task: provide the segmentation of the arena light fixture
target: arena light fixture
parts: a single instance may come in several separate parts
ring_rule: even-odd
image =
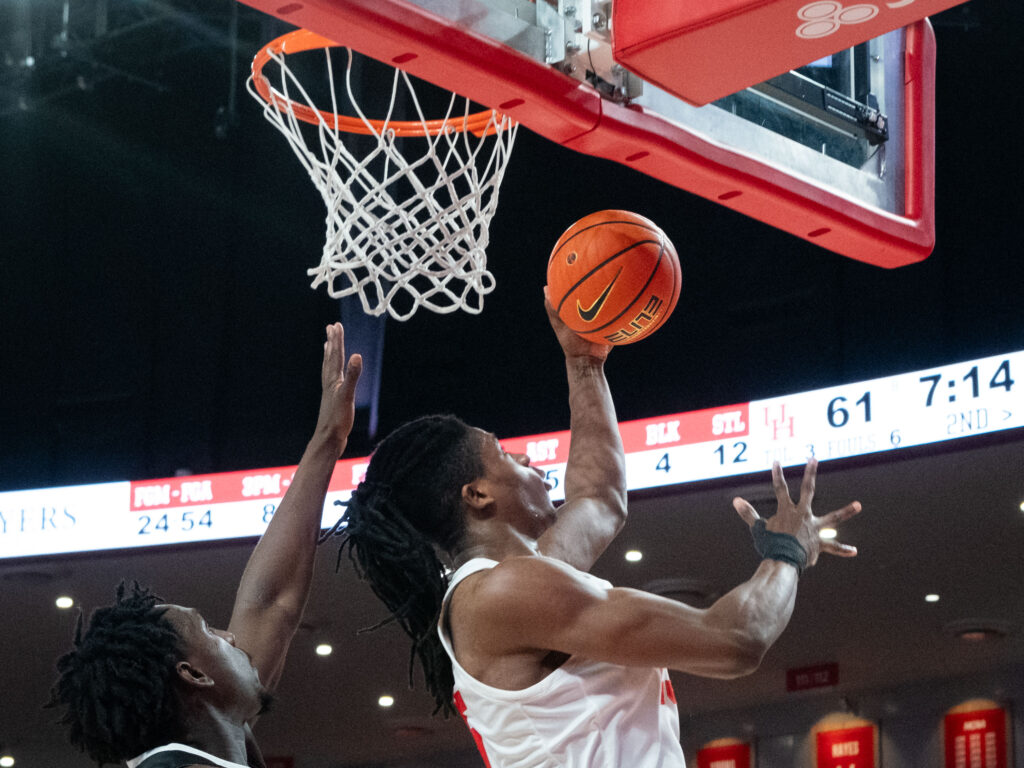
[[[1006,638],[1011,634],[1012,628],[1009,624],[1003,621],[985,618],[967,618],[948,623],[943,628],[946,633],[960,640],[972,643],[987,642]]]

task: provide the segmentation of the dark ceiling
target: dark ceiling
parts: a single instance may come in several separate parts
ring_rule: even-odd
[[[295,464],[315,421],[322,330],[339,315],[338,302],[309,289],[306,269],[320,259],[323,205],[283,140],[266,123],[242,86],[250,57],[260,45],[283,31],[279,23],[233,2],[82,2],[62,38],[60,2],[0,4],[0,231],[4,248],[0,301],[0,490]],[[425,411],[451,411],[504,437],[565,428],[567,420],[563,366],[541,305],[544,264],[557,235],[576,218],[600,208],[634,209],[659,223],[678,247],[683,269],[683,295],[671,321],[645,342],[614,351],[607,368],[621,420],[727,404],[900,373],[1024,348],[1024,261],[1018,241],[1022,61],[1017,46],[1024,15],[1020,3],[978,0],[938,16],[936,251],[922,263],[889,272],[857,263],[616,165],[570,152],[522,130],[503,185],[487,258],[498,283],[480,316],[418,314],[406,323],[388,321],[380,364],[379,435]],[[944,622],[918,613],[930,578],[970,584],[944,619],[959,619],[971,608],[1021,617],[1022,521],[993,510],[1024,492],[1021,436],[1016,434],[935,453],[895,454],[833,467],[827,497],[837,505],[860,497],[867,511],[850,534],[865,554],[856,564],[829,564],[815,573],[770,669],[746,684],[689,681],[679,703],[694,739],[721,713],[775,701],[770,675],[789,666],[842,657],[854,672],[849,690],[883,691],[901,682],[992,675],[1009,665],[1020,678],[1024,655],[1019,634],[1002,650],[951,663],[942,644],[915,657]],[[321,675],[307,658],[292,662],[278,713],[261,725],[274,750],[310,753],[298,768],[379,763],[412,755],[442,755],[446,765],[473,765],[463,731],[425,719],[426,699],[411,702],[386,724],[368,702],[382,673],[396,691],[402,685],[405,653],[396,632],[369,644],[350,630],[377,620],[377,610],[348,574],[336,578],[328,554],[320,568],[309,628],[296,644],[299,655],[324,631],[335,636],[338,676]],[[63,757],[37,705],[71,625],[44,602],[52,589],[81,585],[80,605],[104,603],[121,575],[140,575],[173,599],[222,616],[250,544],[190,550],[0,563],[2,614],[25,629],[1,654],[4,689],[20,695],[0,707],[0,746],[21,743],[43,766],[85,765]],[[635,500],[628,542],[653,549],[639,577],[608,557],[601,574],[634,587],[669,576],[701,577],[719,591],[744,578],[752,562],[727,506],[733,487],[720,484]],[[834,623],[830,607],[843,599],[865,629],[856,652]],[[212,575],[200,589],[176,565],[186,556]],[[892,635],[869,631],[906,622],[905,650],[893,650]],[[354,456],[373,448],[364,419],[350,446]],[[884,674],[868,674],[871,657],[894,656]],[[709,541],[737,560],[727,566],[706,553]],[[746,723],[784,734],[791,724]],[[100,7],[107,11],[103,35],[95,27]],[[890,706],[878,692],[867,708]],[[890,583],[909,592],[886,595]]]

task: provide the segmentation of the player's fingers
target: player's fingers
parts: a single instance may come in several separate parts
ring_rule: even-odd
[[[786,483],[781,465],[778,461],[774,461],[772,468],[772,485],[777,500],[780,505],[787,501],[791,503],[788,487]]]
[[[860,513],[862,509],[862,505],[859,501],[855,501],[848,504],[842,508],[831,512],[819,518],[819,527],[834,527],[851,518]]]
[[[349,359],[346,367],[344,379],[342,383],[343,397],[346,401],[353,401],[357,384],[362,371],[363,363],[361,355],[357,353],[352,355]]]
[[[340,372],[342,358],[339,354],[339,350],[343,355],[343,337],[340,322],[326,326],[325,332],[326,338],[324,345],[324,354],[322,366],[322,384],[325,388],[335,382]],[[341,340],[340,351],[339,348],[339,336]]]
[[[560,318],[550,299],[550,293],[549,288],[546,284],[543,289],[544,299],[544,306],[550,323],[557,329],[562,323]]]
[[[325,338],[323,346],[323,352],[322,373],[323,383],[326,384],[329,370],[329,364],[333,352],[332,329],[332,325],[325,326]]]
[[[744,499],[740,497],[735,497],[732,501],[733,506],[736,511],[747,524],[752,527],[760,517],[752,505]]]
[[[800,504],[809,507],[812,503],[815,491],[816,481],[817,460],[812,457],[808,461],[804,469],[803,477],[801,485],[800,498]]]
[[[857,548],[851,545],[844,544],[833,540],[821,540],[820,551],[836,556],[843,557],[855,557],[858,553]]]
[[[345,338],[344,329],[341,323],[334,323],[335,333],[335,347],[339,362],[345,360]]]

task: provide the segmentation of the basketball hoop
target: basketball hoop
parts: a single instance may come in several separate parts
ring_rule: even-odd
[[[247,90],[263,104],[263,115],[284,135],[321,194],[327,208],[326,238],[319,266],[308,270],[314,288],[326,282],[329,295],[338,298],[358,293],[365,313],[378,316],[387,312],[397,320],[406,320],[421,306],[442,314],[462,309],[474,315],[482,310],[483,298],[496,284],[485,263],[489,223],[497,207],[498,191],[518,127],[512,119],[494,109],[471,113],[469,99],[457,110],[458,95],[452,93],[443,118],[426,120],[411,79],[402,70],[394,69],[389,107],[384,120],[368,119],[356,101],[352,87],[353,50],[347,49],[345,92],[357,116],[339,115],[330,49],[343,46],[306,30],[295,30],[268,43],[255,56]],[[286,62],[286,55],[323,48],[332,110],[320,110]],[[418,120],[392,120],[397,96],[404,89]],[[347,133],[366,136],[372,148],[365,156],[356,158],[344,140]],[[262,70],[272,61],[280,71],[280,86],[275,88]],[[318,139],[307,142],[306,134],[315,133]],[[412,191],[398,195],[397,187]]]

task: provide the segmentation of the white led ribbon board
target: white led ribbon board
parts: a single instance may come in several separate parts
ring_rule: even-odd
[[[756,401],[619,423],[626,453],[628,489],[632,491],[767,471],[776,459],[786,466],[802,464],[812,455],[822,462],[965,438],[1024,426],[1024,379],[1024,350],[920,371]],[[295,466],[173,478],[60,487],[0,493],[0,559],[201,542],[260,536],[289,486]],[[561,501],[570,434],[568,430],[501,440],[506,451],[527,454],[553,484],[552,499]],[[324,509],[323,528],[330,527],[344,512],[344,503],[365,472],[368,457],[339,461],[332,476]]]

